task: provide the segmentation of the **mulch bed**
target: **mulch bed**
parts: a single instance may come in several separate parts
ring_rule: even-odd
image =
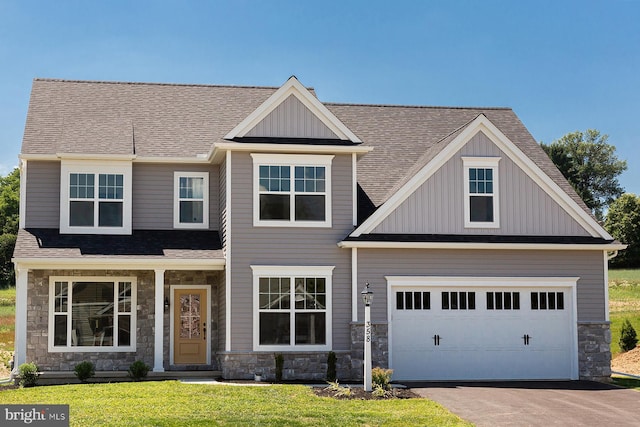
[[[421,397],[409,389],[403,388],[395,388],[390,391],[387,396],[383,397],[375,396],[371,392],[367,392],[361,387],[356,387],[350,388],[350,395],[341,395],[332,390],[327,387],[314,387],[313,389],[316,395],[322,397],[328,397],[343,400],[376,400],[399,399],[408,399],[417,398]]]

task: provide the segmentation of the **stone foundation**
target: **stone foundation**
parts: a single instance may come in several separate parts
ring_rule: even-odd
[[[377,367],[388,368],[389,353],[388,346],[388,323],[372,323],[372,367]],[[354,379],[362,380],[364,375],[364,323],[351,323],[351,355],[352,359],[351,378]]]
[[[602,381],[609,381],[611,373],[611,358],[610,345],[611,341],[610,322],[578,322],[578,349],[579,375],[580,379]]]

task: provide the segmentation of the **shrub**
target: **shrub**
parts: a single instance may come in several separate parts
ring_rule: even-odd
[[[333,393],[334,397],[347,397],[351,396],[352,392],[352,389],[348,386],[341,386],[337,380],[336,381],[332,381],[328,382],[329,385],[324,389],[327,390]]]
[[[276,382],[281,382],[283,378],[283,376],[284,358],[282,354],[276,354],[275,357],[275,378]]]
[[[20,378],[19,385],[22,387],[31,387],[36,386],[39,375],[38,368],[34,361],[29,363],[24,363],[19,366],[19,372]]]
[[[141,360],[137,360],[131,364],[128,370],[128,374],[134,381],[138,381],[146,377],[151,368],[147,365]]]
[[[92,378],[95,374],[95,366],[92,362],[88,361],[84,361],[79,363],[74,367],[74,371],[77,378],[82,382],[87,382],[88,379]]]
[[[622,351],[628,351],[634,349],[636,346],[638,341],[636,332],[629,320],[625,319],[622,325],[621,330],[621,337],[620,335],[619,345]]]
[[[385,369],[380,367],[376,367],[372,369],[372,386],[380,386],[383,390],[387,390],[390,388],[389,384],[390,384],[393,371],[392,369]]]
[[[329,352],[327,360],[327,373],[326,380],[330,382],[335,381],[337,376],[336,372],[337,358],[335,353],[333,352]]]

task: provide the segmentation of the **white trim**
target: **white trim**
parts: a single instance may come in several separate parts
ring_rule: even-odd
[[[352,132],[332,113],[298,81],[295,76],[291,76],[286,82],[255,110],[226,135],[223,139],[233,139],[237,137],[243,137],[270,113],[274,110],[291,95],[295,96],[298,100],[310,110],[318,119],[341,139],[356,142],[361,142],[359,138]]]
[[[226,151],[226,169],[225,190],[226,222],[225,227],[226,231],[225,236],[225,242],[226,248],[225,257],[226,261],[225,274],[225,351],[231,351],[231,305],[232,301],[231,296],[231,243],[231,223],[232,219],[231,210],[231,156],[231,151]]]
[[[173,194],[174,198],[173,203],[173,226],[177,229],[209,229],[209,218],[210,214],[209,207],[209,172],[198,172],[174,171],[174,190]],[[203,223],[184,223],[180,222],[180,178],[203,178],[203,214]],[[199,199],[188,199],[191,200],[196,201]]]
[[[352,310],[352,322],[357,322],[358,318],[358,304],[359,300],[358,287],[358,248],[351,248],[352,260],[352,264],[351,268],[352,272]]]
[[[245,152],[285,153],[289,153],[294,152],[304,154],[349,154],[354,153],[362,155],[372,151],[374,147],[358,145],[349,146],[335,145],[316,145],[294,144],[249,143],[225,142],[214,142],[214,152],[211,157],[213,162],[216,162],[218,152],[227,150]]]
[[[164,372],[163,361],[164,357],[163,353],[164,349],[163,341],[164,335],[164,276],[165,270],[161,269],[156,269],[154,272],[154,352],[154,359],[153,372]]]
[[[357,226],[358,214],[358,208],[357,177],[357,156],[354,152],[352,155],[352,224],[355,228]]]
[[[332,161],[335,156],[331,155],[317,155],[283,154],[279,155],[258,153],[250,153],[253,160],[253,227],[313,227],[330,228],[332,224]],[[288,166],[291,168],[290,175],[291,184],[290,191],[280,193],[290,195],[290,220],[264,220],[260,219],[260,187],[259,183],[260,177],[259,172],[260,166],[267,166],[265,165],[282,166]],[[295,195],[300,193],[296,193],[294,188],[295,180],[295,174],[294,170],[296,166],[321,166],[325,168],[325,191],[316,193],[301,193],[303,194],[313,194],[324,195],[325,199],[325,221],[301,221],[295,219]]]
[[[60,192],[60,216],[59,223],[60,233],[67,234],[131,234],[132,230],[132,163],[128,161],[112,161],[108,162],[97,160],[61,160]],[[86,227],[69,226],[69,179],[71,173],[77,173],[92,174],[96,177],[94,185],[94,198],[88,199],[94,201],[94,226]],[[122,227],[98,227],[98,206],[100,200],[108,201],[110,199],[98,199],[98,174],[116,174],[123,175],[123,210]]]
[[[579,376],[578,353],[577,319],[577,282],[580,277],[475,277],[453,276],[385,276],[387,283],[387,319],[389,323],[388,334],[389,367],[393,368],[393,339],[392,332],[393,288],[410,286],[415,287],[490,287],[494,288],[503,287],[513,288],[522,287],[559,288],[568,288],[572,296],[572,305],[570,325],[570,333],[572,338],[571,349],[571,380],[577,380]]]
[[[137,319],[138,315],[137,296],[137,277],[133,276],[49,276],[49,288],[48,305],[49,309],[48,320],[48,351],[54,353],[84,353],[88,352],[105,353],[117,353],[128,352],[132,353],[136,352],[137,344]],[[118,303],[117,296],[119,282],[131,282],[131,311],[123,313],[130,314],[130,346],[119,346],[115,345],[115,332],[113,337],[114,341],[113,346],[72,346],[70,333],[72,329],[72,309],[73,287],[73,282],[101,282],[114,284],[114,330],[117,323],[115,308]],[[68,334],[66,346],[54,346],[55,282],[66,282],[68,287],[67,331]]]
[[[332,285],[332,276],[335,266],[271,266],[251,265],[253,277],[253,289],[252,293],[253,301],[253,351],[328,351],[332,349],[332,323],[333,319],[332,302],[333,298]],[[326,279],[326,301],[325,314],[326,327],[325,331],[326,344],[320,345],[295,345],[295,327],[290,327],[291,337],[291,345],[259,345],[259,279],[262,277],[322,277]],[[291,304],[290,313],[295,313],[295,306]],[[292,280],[291,286],[295,286],[295,281]],[[290,322],[294,322],[293,316]]]
[[[450,159],[476,134],[481,131],[495,144],[519,167],[529,176],[557,203],[592,236],[599,237],[609,240],[613,239],[606,231],[548,176],[512,142],[494,125],[482,113],[472,122],[402,187],[393,195],[373,214],[350,235],[354,237],[369,233]]]
[[[500,211],[499,172],[498,165],[501,157],[470,157],[462,156],[463,166],[463,172],[464,200],[464,228],[500,228]],[[492,199],[493,221],[489,222],[472,222],[470,217],[471,213],[470,204],[470,198],[471,194],[469,190],[469,168],[483,168],[492,170],[492,177],[493,190],[491,194]]]
[[[27,160],[21,159],[20,162],[20,175],[19,202],[19,228],[24,229],[26,226],[26,213],[27,191],[27,181],[28,177],[27,172]]]
[[[604,289],[605,321],[610,322],[609,297],[609,275],[608,262],[609,260],[607,251],[603,251],[604,283]]]
[[[17,373],[18,367],[22,364],[27,362],[26,358],[27,348],[27,334],[28,284],[28,269],[15,262],[16,288],[15,328],[14,355],[14,367],[13,372]]]
[[[95,161],[102,162],[106,160],[113,161],[121,161],[130,162],[137,157],[136,155],[130,154],[100,154],[78,153],[55,153],[56,157],[63,160],[84,162],[89,161]]]
[[[224,269],[225,265],[225,260],[220,258],[200,259],[170,259],[156,258],[152,259],[136,258],[115,258],[107,257],[103,258],[81,257],[76,258],[13,258],[14,263],[19,263],[26,268],[35,269],[44,269],[48,268],[59,269],[85,270],[106,269],[112,270],[121,269],[157,269],[161,268],[175,270],[196,270],[219,271]]]
[[[211,292],[212,294],[211,286],[207,285],[170,285],[170,312],[169,317],[170,331],[169,354],[169,360],[170,366],[175,365],[174,360],[174,341],[175,321],[174,317],[175,297],[175,289],[204,289],[206,292],[206,317],[204,323],[206,330],[206,365],[211,365],[211,328],[210,326],[212,317],[211,300]]]
[[[627,245],[618,243],[596,244],[562,244],[540,243],[485,243],[463,242],[400,242],[378,241],[339,241],[337,247],[344,248],[366,248],[389,249],[460,249],[475,250],[480,249],[484,250],[488,249],[497,250],[566,250],[589,251],[595,250],[599,251],[603,250],[608,251],[625,249]]]

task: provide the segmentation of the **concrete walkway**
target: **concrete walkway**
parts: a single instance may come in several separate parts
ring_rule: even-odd
[[[480,426],[640,426],[640,392],[590,381],[545,381],[539,382],[430,383],[407,382],[403,383],[421,396],[438,402],[457,415]]]

